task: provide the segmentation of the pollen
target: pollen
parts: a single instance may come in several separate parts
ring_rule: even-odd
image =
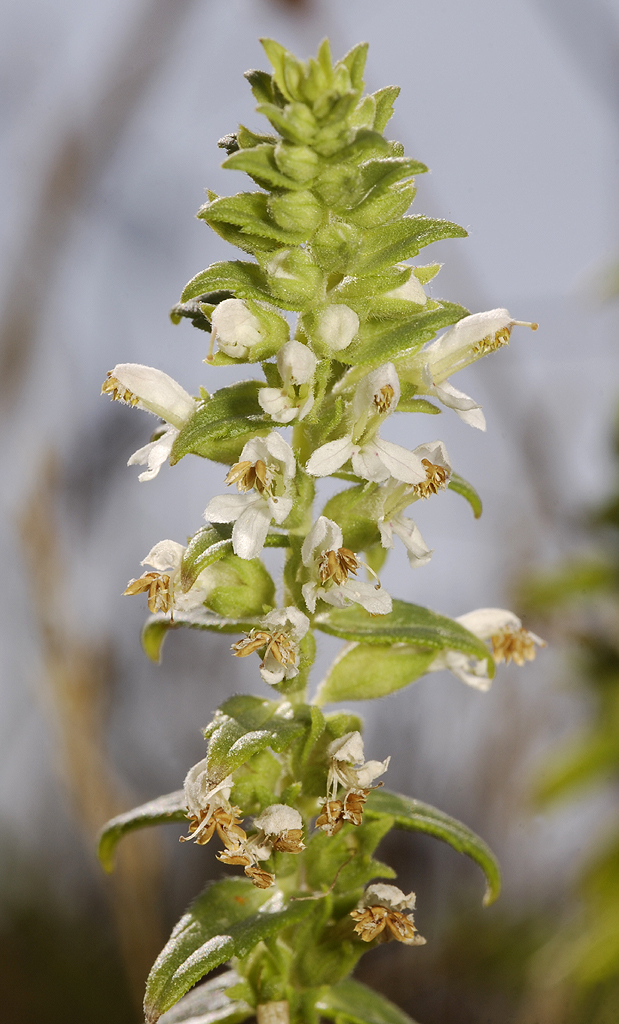
[[[426,472],[426,480],[416,485],[415,492],[420,498],[428,498],[432,495],[436,494],[440,490],[444,490],[447,486],[449,472],[445,467],[432,463],[427,458],[421,460]]]
[[[344,803],[340,800],[327,800],[323,806],[320,814],[316,820],[316,827],[322,829],[327,835],[332,836],[338,833],[342,828],[344,821]]]
[[[225,479],[226,484],[236,484],[238,492],[246,492],[254,489],[261,495],[270,490],[271,482],[271,476],[263,460],[257,460],[254,464],[247,460],[232,466]]]
[[[165,613],[172,610],[174,601],[173,586],[170,575],[156,572],[146,572],[140,578],[131,580],[122,595],[134,595],[142,593],[148,593],[148,608],[153,613],[161,611]]]
[[[267,888],[271,886],[275,883],[275,876],[256,865],[245,866],[245,875],[250,878],[254,886],[261,889]]]
[[[272,633],[265,631],[252,630],[248,636],[232,645],[231,650],[235,656],[245,657],[262,649],[266,647],[263,662],[270,652],[279,664],[285,666],[295,664],[296,656],[295,647],[289,636],[282,630],[277,630]]]
[[[373,403],[379,413],[384,414],[390,410],[395,394],[394,389],[391,385],[386,384],[377,391],[373,397]]]
[[[106,379],[103,384],[101,390],[101,394],[108,394],[113,401],[118,401],[135,407],[139,402],[139,398],[126,388],[112,375],[111,371],[108,371]]]
[[[511,660],[517,665],[522,667],[526,661],[533,661],[536,655],[535,644],[532,634],[524,628],[516,629],[506,628],[493,635],[491,640],[495,662],[505,661],[507,665]]]
[[[495,333],[486,336],[473,346],[473,352],[478,355],[482,356],[495,351],[509,343],[511,330],[511,327],[504,327]]]

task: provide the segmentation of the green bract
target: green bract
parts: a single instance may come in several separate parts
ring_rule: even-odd
[[[417,501],[438,500],[448,487],[468,500],[477,518],[482,504],[474,488],[454,471],[444,444],[425,435],[440,402],[473,427],[486,427],[480,407],[446,380],[448,373],[503,345],[516,321],[504,309],[475,314],[425,291],[441,267],[409,263],[430,243],[467,234],[451,222],[408,213],[416,191],[414,178],[428,169],[383,135],[399,91],[394,86],[363,96],[364,43],[334,64],[326,41],[310,61],[301,62],[276,42],[262,41],[274,72],[250,71],[246,76],[269,130],[260,134],[243,126],[221,140],[225,169],[246,173],[257,188],[226,197],[211,193],[197,216],[251,258],[214,263],[189,281],[171,315],[174,323],[191,320],[210,390],[196,385],[194,397],[165,373],[135,364],[118,364],[102,388],[110,397],[163,415],[164,424],[129,461],[147,465],[144,482],[190,453],[231,468],[204,512],[205,522],[186,543],[163,540],[145,558],[149,570],[129,583],[126,594],[146,594],[151,615],[143,630],[143,649],[156,662],[168,631],[185,628],[234,634],[232,654],[254,660],[270,698],[237,694],[216,710],[204,732],[205,758],[189,769],[183,789],[115,818],[102,831],[99,850],[104,869],[111,870],[117,842],[133,829],[185,819],[188,841],[218,843],[220,861],[245,875],[211,883],[177,925],[148,978],[145,1006],[147,1021],[242,1021],[255,1014],[259,1023],[414,1024],[396,1006],[347,977],[370,945],[391,937],[412,946],[423,943],[413,924],[414,895],[385,882],[396,874],[373,854],[391,828],[430,833],[476,861],[487,877],[486,904],[499,895],[499,872],[491,851],[466,826],[418,800],[379,789],[390,762],[365,759],[360,720],[348,711],[322,711],[325,703],[383,697],[440,668],[480,690],[489,688],[496,660],[529,658],[535,641],[511,612],[484,608],[455,620],[390,596],[376,579],[388,550],[401,543],[413,568],[421,568],[432,554],[409,513]],[[348,641],[311,700],[307,699],[317,629]],[[394,412],[423,413],[410,451],[381,437],[383,422]],[[210,391],[218,366],[237,364],[255,377]],[[323,476],[345,482],[316,516],[313,502]],[[282,548],[283,578],[277,584],[260,559],[264,548]],[[234,969],[194,989],[209,972],[230,961]]]

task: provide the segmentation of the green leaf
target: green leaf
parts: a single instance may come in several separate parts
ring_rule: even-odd
[[[398,405],[398,412],[420,413],[433,415],[440,414],[442,410],[425,399],[417,398],[401,399]]]
[[[314,625],[322,631],[349,640],[375,645],[395,644],[400,643],[425,648],[460,651],[480,660],[486,660],[492,672],[491,656],[484,643],[457,622],[423,607],[394,599],[392,612],[388,615],[372,616],[361,607],[333,608],[315,615]]]
[[[189,591],[202,571],[219,559],[232,552],[232,540],[224,534],[231,532],[225,523],[217,526],[208,525],[201,527],[191,539],[185,550],[181,563],[181,584],[184,592]]]
[[[385,188],[402,180],[421,173],[427,173],[428,169],[426,165],[414,159],[390,156],[379,159],[369,160],[362,165],[361,172],[361,179],[365,190],[369,191],[378,186]]]
[[[487,886],[483,902],[486,907],[494,902],[500,893],[501,885],[500,870],[496,858],[484,841],[462,823],[437,809],[420,801],[382,789],[375,789],[368,796],[365,813],[370,817],[384,814],[393,819],[394,827],[407,831],[420,831],[442,840],[458,852],[466,855],[476,862],[485,874]]]
[[[373,273],[384,267],[418,255],[420,249],[431,243],[448,238],[467,237],[467,231],[456,224],[445,220],[427,218],[423,216],[404,217],[395,223],[381,226],[365,232],[363,242],[353,266],[355,273]]]
[[[359,43],[350,50],[338,63],[343,65],[348,69],[352,86],[356,91],[362,91],[364,83],[363,76],[367,57],[368,43]]]
[[[267,72],[251,69],[243,73],[250,85],[254,97],[258,103],[268,103],[277,102],[277,97],[274,91],[272,76]]]
[[[222,633],[234,633],[247,632],[259,626],[261,620],[257,618],[238,620],[226,619],[215,615],[211,615],[205,610],[199,618],[186,618],[178,615],[171,621],[169,617],[160,614],[151,616],[147,619],[143,627],[141,637],[142,647],[149,659],[156,663],[160,662],[163,643],[169,631],[183,628],[187,628]]]
[[[169,940],[154,964],[147,981],[144,1009],[148,1024],[153,1024],[205,975],[234,956],[244,957],[261,941],[299,922],[313,910],[313,903],[297,902],[281,910],[269,909],[269,890],[258,890],[246,879],[229,878],[214,883],[208,887],[176,925]],[[277,907],[278,903],[271,899],[271,907]]]
[[[412,647],[404,644],[373,646],[366,644],[353,644],[346,646],[331,666],[320,686],[315,699],[317,704],[332,703],[347,700],[362,700],[381,697],[400,689],[424,675],[436,654],[436,650]]]
[[[232,225],[239,228],[243,234],[274,240],[285,245],[296,245],[308,239],[309,235],[305,230],[290,231],[283,228],[270,216],[267,204],[268,196],[264,193],[240,193],[234,196],[219,198],[204,205],[198,213],[198,217],[204,220],[216,231],[220,233],[220,225]]]
[[[260,266],[252,262],[240,261],[215,262],[208,268],[194,277],[186,286],[181,295],[181,303],[185,303],[206,293],[220,290],[233,292],[236,297],[272,301],[272,296],[268,286],[267,278]]]
[[[98,841],[98,856],[104,870],[109,873],[113,870],[116,847],[123,836],[137,829],[186,820],[187,816],[183,789],[160,797],[113,818],[104,825],[99,834]]]
[[[279,754],[297,738],[305,733],[308,724],[298,719],[287,720],[278,714],[279,705],[255,697],[243,696],[228,700],[218,711],[208,732],[210,736],[207,754],[207,765],[209,778],[218,782],[267,747]]]
[[[357,339],[345,349],[337,354],[341,362],[352,364],[378,365],[389,359],[406,355],[422,347],[425,342],[433,338],[437,330],[455,323],[468,314],[467,310],[459,304],[444,302],[437,308],[431,309],[420,307],[418,312],[399,323],[371,320],[362,325]]]
[[[323,993],[315,1006],[321,1016],[340,1024],[416,1024],[413,1020],[397,1006],[380,994],[354,979],[346,979]]]
[[[225,1024],[238,1024],[255,1014],[254,1008],[244,1001],[228,997],[227,990],[241,983],[241,977],[234,971],[228,971],[198,986],[186,995],[169,1011],[160,1018],[162,1024]]]
[[[321,830],[316,830],[308,842],[304,858],[307,883],[311,889],[317,892],[324,890],[333,883],[333,891],[336,895],[348,893],[352,890],[362,887],[373,878],[395,878],[395,872],[389,867],[374,859],[372,855],[381,840],[394,825],[389,818],[375,815],[373,820],[369,818],[359,827],[346,824],[337,835],[329,836]]]
[[[394,103],[400,92],[400,88],[396,86],[387,86],[373,93],[376,105],[376,111],[373,128],[378,132],[383,132],[388,122],[392,116]]]
[[[198,403],[195,412],[181,430],[175,441],[170,458],[170,464],[174,465],[187,454],[193,454],[229,465],[237,459],[244,445],[250,438],[267,434],[272,428],[272,420],[261,409],[258,398],[261,382],[248,380],[220,389],[210,398]]]
[[[242,171],[246,173],[261,186],[266,187],[294,190],[306,187],[303,183],[293,180],[279,170],[275,161],[274,148],[271,144],[261,144],[248,149],[242,149],[230,155],[222,164],[223,168]]]
[[[483,509],[482,502],[477,492],[470,483],[463,478],[456,474],[452,473],[448,486],[450,489],[464,497],[469,503],[476,519],[481,516]]]

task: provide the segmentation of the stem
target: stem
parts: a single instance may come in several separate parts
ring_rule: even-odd
[[[289,1024],[289,1005],[287,1001],[280,1001],[278,1002],[271,1002],[258,1005],[256,1011],[257,1020],[258,1024]]]

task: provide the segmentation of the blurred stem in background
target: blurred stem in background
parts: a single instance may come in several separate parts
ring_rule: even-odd
[[[78,638],[70,624],[71,613],[64,567],[67,563],[57,520],[60,490],[59,469],[52,452],[44,460],[36,484],[22,510],[19,524],[31,595],[34,628],[40,635],[43,676],[39,692],[45,713],[55,729],[59,771],[73,805],[77,825],[82,833],[89,863],[98,882],[101,876],[94,854],[100,823],[132,805],[132,800],[113,773],[106,749],[106,712],[114,675],[113,651],[107,638],[97,641]],[[160,911],[160,845],[155,837],[132,836],[121,853],[118,871],[105,882],[122,956],[139,1020],[145,978],[165,936]]]

